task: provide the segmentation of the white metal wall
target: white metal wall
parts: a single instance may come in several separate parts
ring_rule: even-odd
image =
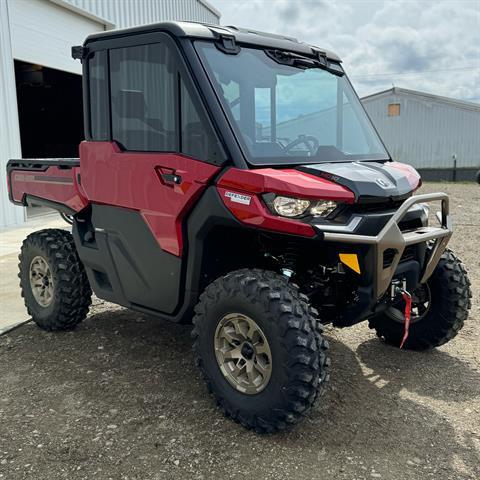
[[[115,28],[123,28],[169,20],[187,21],[188,20],[214,24],[218,24],[220,19],[220,13],[206,1],[202,0],[64,0],[77,7],[92,13],[102,18],[106,18],[115,24]]]
[[[8,4],[4,1],[0,1],[0,227],[7,225],[12,225],[22,223],[25,217],[25,213],[22,207],[15,206],[8,201],[6,178],[5,170],[7,162],[9,158],[19,158],[21,155],[21,149],[16,94],[16,88],[14,72],[14,67],[10,34]]]
[[[393,158],[399,161],[411,164],[417,168],[453,168],[453,155],[456,155],[458,167],[480,167],[480,105],[476,107],[447,102],[423,96],[404,93],[391,93],[367,98],[362,101],[366,109]],[[388,106],[392,103],[400,103],[400,116],[388,116]]]
[[[15,59],[77,74],[81,74],[81,63],[71,58],[71,46],[81,44],[88,35],[105,29],[105,25],[98,21],[88,18],[49,1],[41,0],[9,0],[8,4],[13,55]]]

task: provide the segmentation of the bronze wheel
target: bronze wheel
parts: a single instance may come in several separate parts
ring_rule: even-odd
[[[46,229],[31,234],[24,240],[19,257],[19,274],[21,293],[29,314],[38,326],[46,331],[65,330],[72,329],[86,317],[90,303],[91,291],[84,268],[77,254],[72,236],[69,232],[55,229]]]
[[[214,345],[216,358],[221,372],[232,386],[243,393],[252,395],[260,392],[266,387],[270,379],[272,371],[272,356],[269,344],[264,334],[256,322],[249,317],[239,313],[230,313],[221,319],[215,331]]]
[[[308,303],[308,299],[299,292],[297,286],[289,282],[285,277],[274,272],[255,269],[242,269],[227,274],[211,283],[202,294],[195,308],[194,327],[192,333],[196,360],[209,389],[226,415],[258,433],[270,433],[284,429],[301,420],[314,405],[323,391],[329,377],[328,342],[321,336],[322,328],[317,318],[317,312]]]
[[[30,263],[30,285],[34,298],[39,305],[43,307],[47,307],[52,303],[54,294],[54,283],[51,269],[47,261],[41,256],[35,256]]]

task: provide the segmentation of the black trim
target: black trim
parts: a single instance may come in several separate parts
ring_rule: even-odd
[[[64,169],[68,169],[80,166],[80,158],[47,158],[37,159],[10,159],[7,164],[7,172],[8,172],[14,169],[17,170],[28,170],[43,171],[52,166],[56,166]]]
[[[92,141],[90,116],[91,114],[90,103],[90,85],[89,78],[90,80],[89,69],[89,62],[88,58],[86,62],[82,62],[82,88],[83,110],[84,132],[85,140]]]
[[[225,34],[218,34],[218,38],[215,42],[215,46],[221,51],[226,54],[235,55],[239,53],[241,49],[236,43],[235,35]]]
[[[319,52],[314,59],[309,56],[305,56],[286,51],[278,50],[264,49],[266,55],[278,64],[301,68],[319,68],[328,71],[328,72],[338,76],[342,76],[345,74],[339,62],[330,63],[324,53],[325,52]]]
[[[174,94],[176,98],[175,106],[176,126],[177,131],[176,140],[177,144],[176,146],[179,154],[182,150],[183,145],[182,143],[183,139],[182,124],[182,107],[181,88],[182,78],[181,73],[177,70],[176,80],[174,84]]]
[[[46,207],[65,213],[69,215],[74,215],[78,213],[75,210],[62,203],[46,199],[34,195],[26,194],[23,196],[22,203],[16,202],[13,203],[25,206],[41,206]]]
[[[73,185],[74,183],[72,178],[65,177],[61,177],[49,175],[38,175],[34,176],[34,181],[42,181],[48,183],[60,183],[64,184]]]
[[[88,54],[88,50],[86,47],[82,46],[72,46],[71,49],[71,55],[73,59],[82,61],[86,58]]]
[[[73,232],[79,256],[85,267],[91,285],[96,295],[102,298],[130,308],[168,316],[176,310],[182,299],[182,259],[162,250],[140,212],[130,209],[115,206],[91,204],[91,214],[87,219],[79,217],[75,222]]]
[[[339,62],[340,58],[333,52],[301,42],[294,38],[275,34],[230,26],[211,25],[199,22],[162,22],[160,23],[144,25],[131,28],[101,32],[88,36],[83,45],[92,48],[106,39],[118,41],[134,37],[140,34],[152,34],[160,32],[164,32],[176,38],[200,39],[214,41],[221,36],[233,37],[238,45],[244,44],[264,48],[270,48],[291,51],[306,55],[317,56],[319,50],[329,59]]]

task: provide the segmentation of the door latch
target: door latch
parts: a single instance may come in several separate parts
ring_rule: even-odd
[[[167,184],[177,184],[177,185],[182,183],[182,177],[174,173],[163,173],[161,174],[160,175],[161,179]]]
[[[160,181],[164,185],[168,186],[173,187],[182,183],[182,178],[179,174],[175,173],[174,169],[166,167],[156,167],[155,169]]]

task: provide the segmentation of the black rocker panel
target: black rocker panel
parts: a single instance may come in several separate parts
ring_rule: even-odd
[[[97,296],[131,308],[142,307],[159,313],[170,314],[177,308],[181,289],[181,259],[162,250],[140,213],[129,209],[93,204],[91,221],[95,230],[94,239],[87,242],[75,231],[79,255],[86,268],[91,285]]]

